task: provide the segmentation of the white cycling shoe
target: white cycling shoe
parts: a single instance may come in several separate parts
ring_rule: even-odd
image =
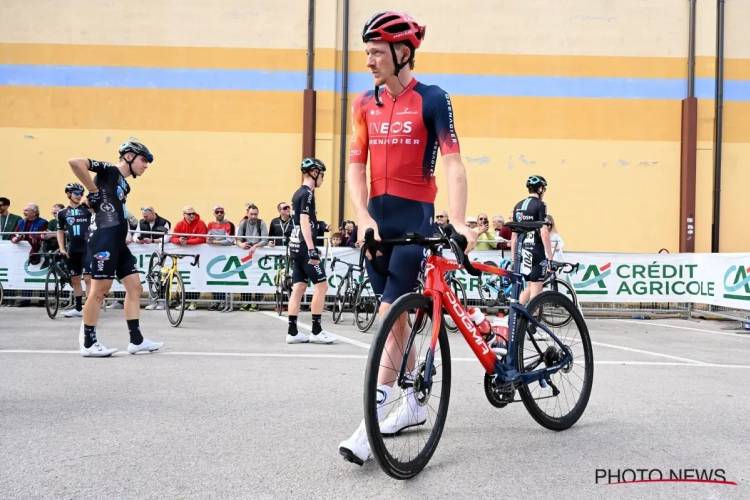
[[[346,461],[362,466],[371,456],[371,452],[367,436],[364,419],[351,437],[339,444],[339,452]]]
[[[425,424],[427,417],[427,412],[425,407],[417,405],[413,395],[409,395],[403,399],[402,403],[395,412],[390,413],[384,421],[380,425],[381,435],[388,436],[396,435],[408,428]]]
[[[319,332],[321,333],[315,334],[310,334],[308,338],[310,343],[328,344],[332,344],[334,342],[335,338],[329,334],[323,331]]]
[[[158,350],[164,346],[164,342],[154,342],[144,337],[142,343],[138,345],[136,345],[129,343],[127,350],[130,354],[136,354],[144,351],[153,352]]]
[[[85,357],[108,357],[120,350],[116,348],[108,348],[104,345],[98,342],[97,342],[90,347],[86,349],[82,344],[80,348],[80,353]]]

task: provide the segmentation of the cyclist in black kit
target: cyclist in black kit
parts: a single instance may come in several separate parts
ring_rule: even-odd
[[[69,200],[69,206],[59,211],[57,215],[58,224],[57,239],[61,254],[67,257],[68,267],[75,298],[75,308],[64,313],[64,317],[82,317],[82,302],[83,290],[81,284],[81,276],[84,276],[87,291],[91,292],[90,272],[87,267],[87,238],[91,214],[86,207],[80,207],[84,192],[84,187],[78,183],[68,183],[65,188],[65,192]]]
[[[130,336],[129,353],[134,354],[144,351],[153,352],[162,347],[164,343],[157,343],[143,337],[139,325],[140,303],[142,288],[136,262],[125,242],[129,227],[125,212],[125,204],[131,188],[125,179],[130,176],[143,175],[154,157],[144,145],[136,142],[124,142],[119,149],[119,161],[117,165],[84,158],[69,159],[69,164],[76,176],[89,191],[86,204],[93,214],[89,225],[88,246],[92,279],[92,286],[83,313],[83,319],[79,337],[81,354],[86,357],[103,357],[113,355],[119,349],[106,347],[97,340],[96,329],[101,304],[108,293],[115,277],[119,278],[126,290],[124,310]],[[92,179],[88,171],[95,172],[96,176]]]
[[[288,344],[309,342],[329,344],[335,339],[322,330],[321,319],[328,284],[327,279],[319,253],[314,244],[317,234],[318,225],[314,194],[314,190],[323,184],[326,167],[320,160],[307,158],[301,162],[301,170],[304,176],[303,184],[295,193],[292,199],[292,216],[295,226],[289,238],[289,249],[292,266],[292,274],[293,288],[288,307],[289,321],[288,334],[286,340]],[[301,300],[308,286],[308,280],[312,281],[314,288],[311,310],[313,320],[311,336],[297,331],[297,321]]]
[[[521,272],[525,278],[528,285],[520,295],[519,301],[522,305],[541,292],[546,273],[547,261],[551,261],[553,255],[549,229],[549,225],[544,225],[541,230],[536,230],[526,234],[523,241]],[[530,194],[528,198],[517,203],[513,211],[513,219],[518,222],[547,221],[547,205],[542,199],[547,189],[547,181],[541,176],[533,175],[527,179],[526,186]],[[516,254],[516,247],[518,234],[514,232],[511,238],[511,254],[515,260]]]

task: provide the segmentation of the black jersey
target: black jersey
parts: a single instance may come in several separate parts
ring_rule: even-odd
[[[101,203],[95,209],[94,217],[92,217],[90,227],[91,231],[101,228],[123,225],[127,226],[128,222],[125,213],[125,206],[130,187],[116,166],[107,162],[94,161],[89,159],[90,163],[89,170],[95,172],[94,182],[101,192]]]
[[[522,222],[545,221],[547,217],[547,208],[546,203],[534,196],[529,196],[528,198],[517,203],[514,208],[513,215],[514,220],[518,222]],[[544,248],[540,230],[536,230],[527,233],[523,244],[524,248],[535,253],[544,255]]]
[[[314,194],[313,190],[306,185],[302,185],[294,194],[291,205],[292,211],[292,218],[295,227],[292,231],[289,241],[290,252],[298,252],[301,248],[305,253],[307,250],[307,245],[300,228],[300,219],[303,214],[308,215],[313,244],[317,236],[317,227],[318,225]]]
[[[87,250],[87,234],[91,217],[90,211],[84,207],[72,208],[70,206],[59,211],[57,215],[58,229],[65,232],[65,239],[69,254],[74,253],[85,253]]]

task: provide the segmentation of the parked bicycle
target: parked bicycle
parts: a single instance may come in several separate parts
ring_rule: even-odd
[[[470,262],[464,254],[466,240],[455,232],[452,236],[431,238],[412,233],[401,239],[381,240],[378,245],[419,245],[429,249],[423,293],[404,294],[392,304],[382,319],[370,347],[365,376],[365,425],[372,454],[386,474],[397,479],[413,478],[422,471],[434,453],[443,431],[450,401],[451,365],[450,346],[443,318],[445,313],[451,316],[485,371],[484,380],[485,396],[494,407],[502,408],[514,402],[517,390],[526,409],[535,421],[545,428],[559,431],[568,429],[580,419],[588,403],[593,383],[593,352],[587,326],[579,310],[562,294],[551,290],[540,293],[523,306],[517,302],[521,289],[522,276],[520,272],[522,241],[527,234],[542,227],[543,222],[506,223],[512,231],[519,233],[517,255],[513,272],[490,265]],[[480,276],[482,272],[509,278],[512,283],[507,346],[493,333],[482,335],[445,280],[446,273],[461,267],[473,276]],[[566,344],[538,319],[542,308],[548,305],[562,309],[571,317],[577,329],[571,340],[565,335]],[[416,324],[424,318],[432,321],[432,327],[421,336],[414,327],[405,333],[407,338],[392,337],[392,331],[401,316],[414,308],[416,312]],[[386,417],[389,398],[401,402],[396,413],[396,423],[402,416],[410,423],[393,433],[381,430],[378,406]],[[373,233],[367,230],[360,260],[365,259],[365,251],[375,252]],[[402,390],[406,397],[383,398],[382,384],[394,386],[391,395]],[[455,256],[455,261],[441,257],[440,248],[449,245]],[[373,259],[375,272],[388,276],[388,271],[380,269]],[[568,388],[562,384],[576,384],[580,381],[581,387]],[[402,441],[418,435],[415,443]],[[423,356],[418,350],[426,344],[427,348]]]
[[[292,274],[290,268],[289,248],[287,246],[285,255],[275,255],[275,266],[277,270],[274,281],[276,310],[280,317],[283,313],[284,307],[289,301],[292,291],[293,284],[292,279]]]
[[[49,260],[49,265],[45,280],[44,296],[46,312],[51,319],[55,319],[60,309],[64,309],[71,305],[73,301],[73,292],[66,257],[57,250],[53,252],[41,252],[32,254]]]
[[[361,332],[366,332],[372,326],[379,307],[379,301],[373,292],[369,284],[369,278],[365,276],[365,268],[361,265],[352,264],[334,257],[331,263],[331,271],[333,272],[337,263],[342,263],[348,267],[338,286],[332,307],[333,323],[339,323],[344,311],[354,311],[354,322]],[[359,274],[359,279],[354,279],[353,274],[356,270]]]
[[[445,280],[449,285],[457,297],[464,308],[467,309],[468,305],[467,295],[463,283],[455,277],[455,271],[448,271]],[[459,330],[457,325],[449,315],[444,315],[445,328],[450,332],[454,333]],[[406,319],[410,328],[414,325],[416,311],[410,311],[410,312]],[[422,293],[424,289],[424,280],[419,280],[416,292],[418,293]],[[418,326],[417,330],[420,334],[427,322],[425,321]]]
[[[160,250],[152,252],[149,262],[148,271],[145,278],[148,285],[149,295],[152,300],[164,300],[168,319],[172,327],[178,327],[183,320],[186,303],[183,278],[178,269],[178,260],[187,257],[193,257],[192,267],[199,264],[200,254],[172,254],[164,251],[165,238],[161,238]]]

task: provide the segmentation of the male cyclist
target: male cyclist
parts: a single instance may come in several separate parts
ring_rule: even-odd
[[[541,292],[546,273],[547,262],[552,260],[553,253],[548,225],[544,225],[541,230],[536,230],[526,233],[523,241],[521,271],[525,278],[527,285],[519,298],[520,304],[524,305],[532,298]],[[547,205],[542,199],[547,189],[547,182],[542,176],[532,175],[527,179],[526,184],[529,193],[529,197],[517,203],[513,211],[513,219],[518,222],[547,221]],[[518,233],[513,232],[511,238],[511,254],[515,262]]]
[[[76,176],[88,190],[87,205],[93,214],[89,226],[88,248],[91,256],[89,261],[92,283],[83,312],[83,319],[79,337],[81,354],[85,357],[107,357],[119,350],[109,348],[97,341],[96,328],[101,304],[108,293],[115,277],[119,278],[126,290],[124,305],[125,316],[130,336],[129,353],[134,354],[143,351],[153,352],[161,348],[163,343],[152,342],[141,335],[139,324],[140,302],[142,287],[135,259],[125,243],[129,228],[124,206],[131,188],[125,179],[130,176],[142,175],[153,161],[153,156],[145,146],[136,142],[126,142],[119,147],[119,161],[117,165],[84,158],[69,159],[69,164]],[[97,173],[94,179],[90,176],[89,171]]]
[[[65,186],[65,192],[69,200],[69,206],[59,211],[57,215],[58,226],[57,239],[61,254],[66,255],[68,262],[68,268],[74,292],[75,302],[75,308],[64,313],[64,317],[83,317],[82,308],[82,297],[83,293],[80,276],[84,275],[86,289],[90,294],[91,288],[90,274],[84,273],[87,254],[87,242],[86,238],[89,228],[91,213],[84,207],[80,207],[85,187],[78,183],[70,183]],[[67,248],[65,243],[66,239],[68,243]]]
[[[315,203],[314,190],[323,184],[326,167],[319,159],[305,158],[301,164],[304,180],[302,185],[295,193],[292,199],[292,216],[295,226],[289,238],[289,249],[292,266],[292,278],[293,286],[288,306],[289,322],[286,342],[290,344],[308,342],[330,344],[334,339],[322,330],[321,319],[328,283],[318,250],[314,244],[318,227],[317,214]],[[311,306],[312,320],[312,336],[297,331],[297,317],[299,313],[302,298],[308,286],[308,279],[314,283],[314,291]]]
[[[349,190],[358,223],[358,236],[361,243],[368,229],[374,230],[375,239],[403,237],[408,231],[433,236],[436,192],[435,167],[439,149],[447,178],[450,218],[456,221],[465,221],[467,179],[454,126],[454,113],[449,95],[441,87],[419,83],[412,75],[415,52],[423,41],[426,27],[418,25],[414,19],[402,13],[389,11],[376,13],[364,25],[362,36],[367,56],[367,66],[374,78],[375,90],[362,93],[352,105],[353,134],[348,175]],[[398,297],[414,291],[425,264],[424,250],[417,245],[381,249],[375,257],[381,267],[389,270],[390,276],[386,278],[376,273],[368,259],[366,264],[373,292],[381,298],[380,313],[381,317]],[[418,406],[410,388],[398,410],[382,423],[382,412],[392,388],[394,363],[401,363],[397,360],[383,359],[379,376],[378,394],[382,397],[377,408],[382,432],[394,433],[404,428],[425,422],[426,416],[423,407]],[[349,461],[360,465],[371,456],[363,419],[354,434],[339,445],[340,454]],[[404,314],[385,343],[388,351],[399,352],[409,334]],[[460,223],[455,229],[468,240],[467,253],[475,247],[477,234]],[[371,162],[369,197],[366,172],[368,152]],[[413,357],[408,364],[409,371],[415,369]]]

